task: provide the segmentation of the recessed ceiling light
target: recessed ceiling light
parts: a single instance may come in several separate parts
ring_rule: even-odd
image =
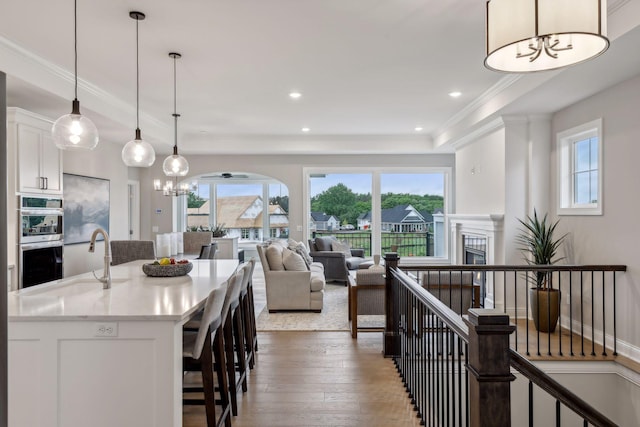
[[[415,127],[414,130],[418,132],[422,131],[423,129],[422,127],[418,126],[419,127]]]
[[[305,133],[310,131],[310,128],[306,127],[304,127],[300,130],[303,132],[305,132]]]
[[[298,99],[303,95],[299,92],[296,92],[294,91],[289,93],[289,97],[293,99]]]
[[[449,93],[449,96],[453,98],[455,98],[460,97],[462,93],[458,91],[453,91]]]

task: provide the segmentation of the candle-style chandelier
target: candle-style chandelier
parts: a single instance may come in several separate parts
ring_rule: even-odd
[[[162,191],[164,196],[179,196],[186,195],[197,190],[197,185],[194,183],[178,183],[178,177],[174,177],[171,179],[167,179],[163,185],[162,181],[159,179],[154,179],[154,189],[157,191]]]

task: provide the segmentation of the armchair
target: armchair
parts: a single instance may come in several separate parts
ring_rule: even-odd
[[[349,270],[357,270],[360,264],[365,261],[364,256],[364,249],[349,249],[349,255],[342,251],[334,250],[337,246],[338,240],[332,236],[324,236],[309,240],[310,255],[314,261],[321,263],[324,267],[324,273],[327,281],[337,281],[349,284]]]

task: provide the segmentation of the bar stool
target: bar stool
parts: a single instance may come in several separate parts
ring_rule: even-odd
[[[202,245],[201,247],[199,256],[195,259],[208,259],[210,249],[210,245]]]
[[[183,399],[183,405],[205,404],[207,427],[221,426],[223,422],[226,427],[231,427],[229,390],[227,378],[224,371],[226,366],[223,338],[223,319],[222,314],[229,287],[227,281],[219,287],[213,290],[207,298],[201,321],[197,331],[183,330],[183,371],[200,371],[202,376],[204,399]],[[221,397],[219,401],[223,409],[217,422],[215,410],[216,401],[215,396],[215,389],[213,373],[214,369],[216,371],[219,389]],[[189,388],[183,386],[183,391],[189,391],[200,390],[200,388]]]
[[[236,279],[226,293],[225,304],[222,311],[224,339],[227,364],[227,370],[232,412],[234,416],[237,415],[237,389],[241,388],[243,392],[247,392],[246,364],[244,346],[244,334],[242,317],[239,310],[240,302],[240,294],[245,271],[245,263],[237,269]]]
[[[255,309],[253,305],[253,298],[252,279],[255,266],[255,257],[245,264],[244,273],[240,296],[240,308],[244,325],[244,340],[245,358],[249,369],[253,369],[255,362],[255,353],[257,345],[255,313]]]

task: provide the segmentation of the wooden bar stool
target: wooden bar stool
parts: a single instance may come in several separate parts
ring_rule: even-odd
[[[223,340],[223,321],[222,314],[228,289],[228,281],[211,292],[206,301],[204,310],[197,331],[185,329],[183,333],[183,371],[201,371],[203,387],[193,388],[183,387],[183,391],[203,390],[204,399],[183,399],[183,405],[205,404],[207,427],[221,426],[223,422],[226,427],[231,426],[230,411],[230,403],[228,381],[225,371],[226,364]],[[222,408],[221,414],[216,422],[214,368],[217,375],[220,398],[219,402]]]
[[[233,415],[237,415],[237,389],[241,387],[243,392],[247,392],[246,365],[244,346],[244,335],[242,318],[239,311],[240,301],[240,294],[245,270],[243,265],[239,267],[237,272],[227,291],[225,302],[222,312],[224,340],[227,364],[227,371],[231,401],[231,407]]]
[[[240,308],[243,321],[244,337],[244,346],[246,363],[249,369],[254,369],[255,358],[254,354],[257,341],[256,333],[255,310],[253,306],[253,290],[251,285],[255,263],[255,258],[251,258],[251,260],[245,264],[243,279],[240,296]]]

